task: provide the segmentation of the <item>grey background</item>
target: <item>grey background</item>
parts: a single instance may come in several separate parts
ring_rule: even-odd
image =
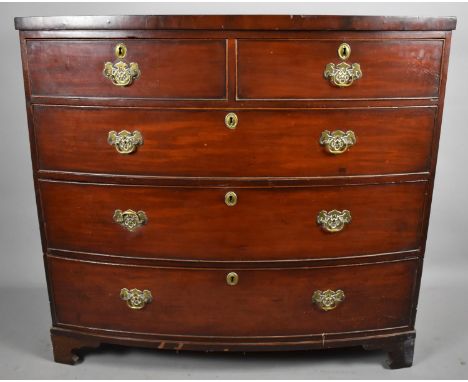
[[[1,69],[0,98],[1,133],[0,170],[0,378],[150,378],[154,379],[167,378],[225,378],[323,378],[386,378],[468,378],[468,305],[466,296],[468,292],[468,258],[465,252],[468,242],[467,196],[468,128],[466,114],[468,110],[467,72],[468,58],[468,5],[452,3],[393,3],[270,3],[129,3],[0,4],[0,65]],[[119,349],[90,353],[82,364],[72,367],[53,363],[49,336],[50,318],[36,212],[28,138],[18,35],[13,26],[13,16],[78,15],[106,15],[111,14],[348,14],[438,16],[458,16],[458,27],[453,36],[438,166],[418,313],[415,363],[412,368],[392,371],[382,368],[382,362],[385,356],[381,351],[342,350],[262,354],[219,354]]]

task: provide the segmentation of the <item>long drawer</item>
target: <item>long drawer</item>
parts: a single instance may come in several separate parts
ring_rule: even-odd
[[[411,173],[429,171],[436,108],[388,108],[292,110],[235,110],[238,120],[237,127],[231,130],[225,126],[225,115],[233,110],[155,110],[126,108],[58,107],[34,106],[34,115],[39,168],[45,170],[72,171],[91,173],[124,174],[166,176],[249,176],[253,177],[336,176]],[[125,130],[130,134],[130,154],[119,153],[119,143],[109,144],[109,133],[113,131],[121,136]],[[141,135],[135,139],[134,132]],[[339,137],[340,131],[346,135]]]
[[[303,39],[273,40],[253,39],[237,40],[237,62],[237,94],[240,99],[281,99],[285,100],[318,99],[387,98],[422,97],[437,97],[439,92],[440,73],[443,47],[443,40],[403,39],[379,39],[374,37],[368,40],[363,34],[362,38],[345,40],[323,39],[324,40]],[[337,71],[341,63],[349,66],[341,71],[343,77],[352,70],[352,64],[359,64],[361,76],[346,87],[338,87],[331,85],[325,74],[328,64],[334,64]],[[337,52],[343,42],[348,43],[350,56],[344,60],[339,58]]]
[[[218,269],[164,268],[95,263],[49,257],[48,266],[57,323],[61,325],[70,325],[111,330],[173,335],[230,336],[283,336],[316,334],[404,327],[409,325],[412,298],[414,291],[418,266],[417,260],[411,260],[364,265],[277,269]],[[237,275],[237,285],[228,285],[227,278],[232,271]]]
[[[127,186],[68,183],[40,181],[40,190],[48,244],[50,248],[138,257],[180,259],[239,260],[295,259],[339,257],[417,249],[420,245],[423,211],[427,182],[378,185],[335,187],[290,188],[241,188],[237,189]]]
[[[100,40],[68,40],[30,40],[26,41],[27,51],[27,66],[29,70],[31,92],[33,96],[114,97],[173,99],[226,99],[226,39],[148,39],[116,40],[112,39]],[[125,66],[121,71],[121,80],[125,79],[123,73],[131,68],[131,62],[138,65],[139,75],[127,86],[117,86],[103,74],[106,62],[114,64],[114,69],[118,69],[117,63],[122,62]],[[123,43],[126,51],[122,58],[115,57],[115,49],[119,43]]]

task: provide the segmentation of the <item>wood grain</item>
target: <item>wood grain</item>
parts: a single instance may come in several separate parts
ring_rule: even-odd
[[[20,37],[33,173],[52,316],[55,361],[72,364],[82,348],[107,343],[181,350],[244,351],[323,348],[359,345],[388,352],[394,368],[411,366],[414,345],[414,327],[437,157],[452,30],[457,23],[454,17],[284,16],[92,16],[15,18]],[[364,77],[347,89],[334,88],[322,77],[325,64],[339,61],[336,50],[341,41],[352,44],[351,62],[360,62]],[[144,75],[128,88],[118,89],[102,76],[104,62],[114,60],[113,47],[122,40],[130,48],[125,60],[138,62]],[[110,145],[101,150],[107,128],[117,130],[129,127],[144,130],[145,143],[135,155],[117,159]],[[317,131],[337,128],[357,130],[358,143],[342,157],[327,157],[316,144]],[[350,209],[354,220],[341,233],[326,234],[315,224],[316,213],[321,209]],[[127,282],[135,287],[155,289],[155,301],[141,312],[131,312],[115,291]],[[319,312],[310,302],[311,289],[345,288],[346,302],[330,313]],[[111,221],[114,208],[145,209],[150,223],[132,234]],[[226,111],[234,111],[241,116],[238,130],[231,132],[219,126]],[[232,269],[241,274],[241,283],[235,287],[225,285],[225,274]],[[224,193],[233,190],[239,195],[239,204],[231,209],[224,205]]]
[[[181,336],[143,335],[92,329],[63,327],[52,326],[51,333],[53,337],[65,337],[59,341],[64,345],[60,350],[69,351],[74,357],[76,346],[80,345],[84,348],[96,346],[100,343],[104,343],[143,347],[157,349],[173,350],[220,351],[273,351],[317,349],[343,347],[343,339],[346,338],[346,346],[362,346],[365,350],[383,349],[391,353],[391,360],[396,360],[398,349],[406,348],[406,354],[411,342],[414,347],[415,330],[398,329],[332,334],[325,334],[303,337],[280,337],[266,338],[258,337],[202,338]],[[70,355],[63,354],[63,362],[68,364]],[[398,359],[403,358],[405,354],[399,354]],[[83,355],[83,351],[79,350],[78,355]]]
[[[426,182],[372,186],[263,189],[234,189],[238,197],[237,205],[229,208],[224,202],[224,195],[232,189],[120,186],[111,186],[40,181],[40,190],[44,206],[44,214],[48,243],[50,248],[154,258],[225,260],[272,260],[306,258],[329,258],[416,249],[421,245],[421,216],[426,190]],[[322,230],[316,221],[319,211],[345,208],[351,211],[353,221],[340,232],[332,234]],[[144,211],[148,217],[148,224],[134,232],[130,232],[113,222],[114,209]]]
[[[58,323],[121,331],[183,335],[222,336],[289,336],[378,329],[407,326],[418,260],[414,260],[344,267],[331,267],[304,269],[291,268],[271,270],[251,269],[238,271],[239,283],[235,286],[226,285],[226,270],[207,269],[203,270],[109,265],[49,257],[49,268],[51,272]],[[325,312],[311,302],[314,290],[343,289],[346,299],[334,310]],[[149,289],[152,293],[154,300],[139,311],[131,310],[119,296],[121,288]]]
[[[176,39],[167,40],[163,39],[113,40],[28,40],[27,45],[27,53],[31,90],[34,95],[94,97],[125,97],[172,99],[224,99],[226,95],[226,41],[222,39],[216,40]],[[127,55],[123,60],[128,63],[133,62],[138,63],[141,73],[140,77],[127,87],[117,87],[103,75],[104,63],[116,61],[113,48],[119,41],[127,46]]]
[[[337,64],[341,62],[336,51],[343,40],[275,40],[238,40],[237,45],[238,58],[237,69],[238,98],[243,99],[322,99],[429,97],[438,97],[443,40],[347,40],[351,48],[351,55],[346,62],[360,64],[363,75],[349,87],[341,88],[331,85],[324,75],[325,66],[329,63]]]
[[[156,110],[121,108],[88,108],[34,106],[36,139],[39,155],[38,165],[41,170],[64,171],[104,174],[193,177],[197,176],[244,177],[307,177],[373,175],[428,172],[431,156],[430,152],[436,108],[326,109],[301,111],[291,110],[234,110],[239,118],[238,127],[233,131],[224,126],[224,117],[230,110]],[[340,155],[329,154],[318,141],[324,130],[352,130],[357,138],[357,143],[345,153]],[[137,130],[142,134],[144,142],[132,155],[120,155],[107,141],[108,132],[114,129],[133,131]]]
[[[342,31],[357,30],[379,31],[386,30],[414,31],[423,30],[431,31],[436,30],[451,30],[456,28],[456,17],[372,16],[353,16],[277,15],[181,15],[174,16],[168,15],[139,15],[126,16],[60,16],[38,17],[15,17],[15,29],[26,30],[126,30],[150,30],[154,29],[169,30],[234,30],[325,30],[338,30]]]

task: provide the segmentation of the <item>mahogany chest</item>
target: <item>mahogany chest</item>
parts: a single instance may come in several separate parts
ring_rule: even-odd
[[[388,351],[392,369],[412,365],[415,334],[415,320],[437,156],[451,36],[457,20],[449,17],[293,16],[137,16],[81,17],[30,17],[14,19],[20,37],[35,188],[52,317],[52,339],[55,361],[74,364],[81,349],[106,343],[180,350],[241,351],[303,349],[357,346]]]

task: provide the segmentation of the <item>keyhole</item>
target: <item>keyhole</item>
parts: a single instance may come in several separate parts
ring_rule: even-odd
[[[237,203],[237,195],[232,191],[231,191],[225,194],[225,203],[226,205],[232,207],[230,206],[235,206]]]
[[[230,129],[235,129],[237,126],[238,122],[238,118],[236,114],[231,112],[232,113],[228,113],[225,117],[225,125]]]
[[[239,278],[236,272],[231,272],[227,274],[226,279],[228,285],[232,286],[237,285]]]
[[[124,44],[117,44],[115,48],[115,54],[117,58],[124,58],[126,55],[127,48],[126,47]]]
[[[338,52],[339,57],[343,60],[347,59],[350,56],[351,50],[350,46],[346,43],[342,43],[339,47]]]

